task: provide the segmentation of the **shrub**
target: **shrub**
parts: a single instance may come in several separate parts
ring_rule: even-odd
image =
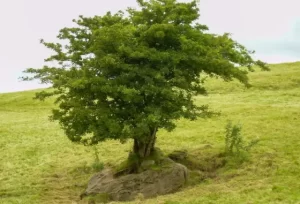
[[[233,125],[231,121],[230,120],[226,126],[225,145],[225,154],[230,156],[241,157],[245,155],[245,153],[248,153],[254,145],[256,145],[259,141],[258,139],[252,140],[249,142],[245,142],[241,131],[242,131],[242,125],[238,124]]]

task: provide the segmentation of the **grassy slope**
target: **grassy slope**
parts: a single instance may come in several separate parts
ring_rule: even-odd
[[[167,153],[179,149],[187,149],[200,152],[204,155],[206,150],[200,150],[206,144],[210,144],[213,150],[222,151],[224,144],[224,127],[229,119],[243,124],[243,133],[246,138],[260,137],[260,142],[253,150],[250,162],[245,163],[238,168],[228,166],[218,170],[217,177],[187,188],[177,193],[143,201],[143,203],[263,203],[300,203],[300,143],[299,136],[300,128],[299,124],[300,102],[300,63],[291,63],[271,66],[272,72],[264,72],[258,71],[249,75],[254,88],[246,90],[236,82],[226,83],[216,80],[208,81],[207,86],[211,93],[208,97],[197,97],[198,104],[211,104],[212,108],[223,112],[220,117],[205,120],[201,119],[193,122],[182,120],[178,122],[178,127],[173,133],[159,132],[158,146]],[[64,136],[57,123],[48,122],[52,101],[41,102],[32,100],[34,91],[16,93],[0,94],[0,203],[66,203],[79,202],[78,196],[85,187],[88,179],[93,172],[90,167],[94,159],[94,149],[73,144]],[[106,164],[117,164],[126,158],[130,147],[130,143],[123,145],[113,141],[108,142],[98,145],[99,157]]]

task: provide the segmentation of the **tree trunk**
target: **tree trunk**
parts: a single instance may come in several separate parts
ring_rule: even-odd
[[[121,175],[134,173],[138,173],[140,169],[140,166],[143,160],[147,157],[151,155],[154,150],[156,139],[157,128],[153,128],[152,130],[151,128],[150,134],[148,137],[143,140],[141,139],[134,139],[133,152],[131,152],[129,156],[129,160],[132,153],[138,157],[138,158],[135,162],[131,163],[130,164],[127,168],[120,171],[115,174],[116,178],[117,177]]]
[[[151,130],[151,133],[149,137],[144,140],[142,140],[134,139],[134,145],[133,150],[134,154],[138,156],[140,160],[142,160],[146,157],[150,156],[154,149],[155,144],[156,140],[156,136],[157,128],[155,128]]]

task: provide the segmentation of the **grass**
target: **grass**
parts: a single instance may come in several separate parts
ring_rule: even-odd
[[[159,131],[158,146],[167,154],[175,150],[188,149],[190,153],[198,159],[208,158],[209,152],[222,152],[224,148],[225,127],[228,120],[244,125],[242,131],[247,140],[259,137],[260,143],[252,149],[250,160],[240,165],[228,165],[217,170],[215,176],[185,188],[176,193],[142,201],[137,200],[130,203],[144,203],[148,204],[161,203],[170,204],[225,203],[300,203],[300,143],[299,136],[300,128],[299,124],[300,102],[300,62],[271,65],[272,72],[257,71],[250,74],[252,88],[246,89],[236,82],[226,83],[216,79],[209,79],[206,84],[211,94],[206,97],[200,96],[196,98],[198,104],[209,104],[213,110],[221,111],[221,116],[193,121],[179,120],[177,129],[170,133]],[[43,102],[32,100],[35,91],[0,94],[0,203],[20,203],[24,204],[41,203],[87,203],[79,200],[79,196],[86,186],[88,180],[95,171],[95,152],[93,148],[71,143],[60,129],[58,124],[49,121],[48,117],[53,106],[51,100]],[[132,143],[120,144],[115,141],[108,141],[97,146],[99,160],[106,165],[117,165],[126,159]]]

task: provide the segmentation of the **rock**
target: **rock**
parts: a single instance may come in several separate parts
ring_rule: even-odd
[[[203,149],[211,149],[212,147],[213,146],[209,144],[205,144],[203,147]]]
[[[175,161],[181,161],[186,160],[188,155],[187,151],[183,150],[182,151],[176,150],[178,151],[175,151],[170,154],[169,153],[169,158],[170,158]]]
[[[101,194],[107,194],[111,200],[116,201],[127,201],[134,200],[136,197],[143,196],[143,198],[149,198],[174,192],[184,185],[187,179],[187,168],[180,164],[166,160],[161,162],[162,166],[159,170],[149,169],[145,171],[138,174],[131,174],[123,176],[117,178],[113,178],[113,172],[110,170],[105,170],[93,176],[90,180],[87,188],[83,196]]]

